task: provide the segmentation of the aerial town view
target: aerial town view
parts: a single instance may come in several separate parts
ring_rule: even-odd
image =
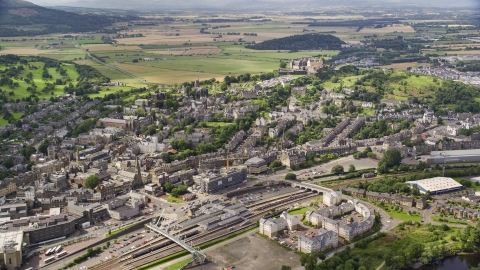
[[[0,0],[0,270],[144,270],[148,269],[237,270],[480,270],[480,3],[476,0],[390,0],[328,1],[242,0],[169,1],[165,0]]]

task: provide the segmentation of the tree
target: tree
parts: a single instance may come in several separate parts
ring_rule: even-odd
[[[25,157],[25,159],[29,160],[32,153],[33,155],[36,151],[35,147],[33,145],[29,145],[25,147],[20,150],[20,154]]]
[[[350,163],[348,172],[351,173],[356,171],[356,169],[354,165],[352,163],[351,165]]]
[[[442,118],[440,117],[437,118],[437,123],[438,125],[442,125],[444,122]]]
[[[290,266],[282,265],[281,270],[291,270],[291,267]]]
[[[49,140],[45,139],[40,145],[38,148],[38,151],[46,155],[48,152],[48,147],[50,144]]]
[[[172,183],[168,182],[167,181],[164,185],[164,188],[167,193],[173,192],[172,191],[175,187]]]
[[[285,69],[287,67],[287,63],[282,61],[281,61],[279,66],[281,67],[279,68]]]
[[[274,170],[275,169],[283,166],[284,165],[280,162],[282,161],[276,160],[274,160],[270,165],[270,167],[269,165],[270,169]]]
[[[337,175],[345,173],[344,172],[344,167],[341,165],[337,165],[335,166],[331,169],[331,173],[333,174],[337,174]]]
[[[296,174],[292,173],[288,173],[287,175],[286,173],[285,179],[288,180],[296,180],[297,176]]]
[[[401,154],[401,153],[398,149],[394,148],[391,148],[386,151],[383,157],[380,161],[379,164],[382,163],[383,165],[383,163],[388,167],[392,167],[400,164],[402,159]]]
[[[13,159],[10,157],[9,157],[5,159],[2,164],[8,169],[12,168],[14,165]]]
[[[86,178],[85,183],[84,181],[84,186],[87,188],[93,189],[97,187],[100,181],[98,175],[94,174]]]

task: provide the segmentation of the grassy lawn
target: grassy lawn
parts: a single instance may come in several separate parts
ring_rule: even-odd
[[[167,267],[163,268],[165,270],[177,270],[179,269],[191,261],[193,260],[189,258],[189,259],[184,260]]]
[[[371,201],[369,202],[373,203],[387,212],[392,218],[404,221],[421,221],[422,219],[421,215],[418,213],[413,214],[409,214],[404,210],[395,205],[387,204],[385,204],[381,205],[380,203]]]
[[[8,123],[9,122],[2,117],[0,117],[0,126],[6,126]]]
[[[182,204],[180,203],[185,203],[185,201],[184,201],[180,198],[178,198],[174,197],[170,195],[167,197],[163,199],[167,200],[167,202],[171,203]]]
[[[301,214],[302,215],[306,213],[308,210],[309,212],[309,208],[305,207],[301,208],[299,208],[290,210],[287,212],[291,215],[297,215]]]
[[[375,114],[375,110],[371,109],[362,109],[362,113],[365,114],[372,116],[376,115]]]
[[[387,211],[388,214],[395,219],[406,221],[421,221],[422,219],[422,217],[418,214],[414,214],[410,215],[404,211],[402,209],[402,212],[392,211]]]
[[[445,223],[458,224],[468,225],[470,223],[466,222],[451,218],[444,218],[433,216],[432,215],[432,220],[433,220],[437,222]]]
[[[250,177],[249,180],[252,181],[258,180],[258,178],[254,177]]]
[[[233,124],[229,122],[206,122],[206,125],[209,127],[222,127],[227,126]]]

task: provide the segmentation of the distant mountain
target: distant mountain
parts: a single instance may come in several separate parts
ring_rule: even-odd
[[[0,0],[0,36],[28,36],[52,33],[85,32],[90,31],[95,31],[111,25],[116,21],[124,21],[132,19],[132,17],[124,16],[111,17],[111,16],[88,14],[82,14],[41,7],[30,2],[21,0]]]
[[[197,9],[204,10],[256,10],[260,11],[265,10],[282,10],[293,9],[297,10],[302,9],[309,10],[328,7],[344,6],[347,7],[371,5],[381,5],[386,8],[394,6],[399,7],[412,5],[426,7],[477,7],[479,1],[475,0],[458,0],[454,1],[448,0],[425,0],[421,1],[415,0],[322,0],[299,0],[295,1],[285,0],[204,0],[200,1],[192,0],[180,0],[176,1],[166,0],[136,0],[134,1],[126,0],[32,0],[43,5],[55,6],[56,5],[80,7],[101,8],[108,8],[147,11],[180,10],[186,9],[191,10]]]

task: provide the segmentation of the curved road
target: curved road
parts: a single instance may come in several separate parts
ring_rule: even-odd
[[[87,55],[89,57],[94,60],[100,64],[116,70],[139,81],[142,83],[149,84],[151,84],[145,80],[138,77],[118,67],[101,61],[95,57],[93,56],[77,42],[76,38],[74,36],[73,40],[78,48],[79,48],[84,51]]]

